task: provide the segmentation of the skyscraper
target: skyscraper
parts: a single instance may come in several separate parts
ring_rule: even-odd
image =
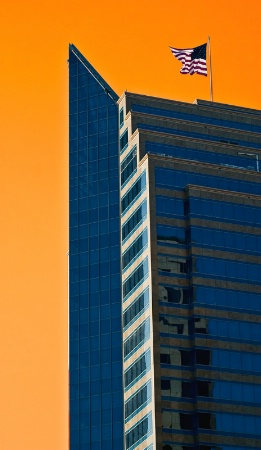
[[[77,111],[69,109],[76,121],[70,143],[72,153],[71,178],[77,186],[84,185],[84,195],[71,198],[73,207],[82,205],[84,213],[70,210],[75,221],[71,222],[70,257],[71,284],[72,310],[70,353],[74,367],[70,366],[72,391],[71,414],[73,424],[71,449],[107,448],[133,450],[239,450],[261,448],[260,368],[261,244],[261,200],[259,164],[261,136],[261,116],[259,111],[199,100],[191,104],[125,92],[119,99],[76,49],[70,45],[70,98],[74,104],[77,95]],[[103,324],[107,323],[106,340],[114,333],[113,317],[117,325],[114,342],[118,350],[109,362],[116,371],[106,372],[106,381],[112,373],[111,386],[115,386],[119,402],[113,404],[114,392],[110,391],[112,420],[106,429],[110,431],[110,438],[103,444],[103,347]],[[103,219],[109,222],[105,243],[110,246],[113,232],[114,261],[117,272],[114,278],[107,272],[110,296],[104,313],[103,306],[102,276],[97,269],[108,261],[103,259],[101,233]],[[103,198],[96,180],[106,179],[106,198],[115,193],[115,216],[93,220],[91,204]],[[99,136],[102,132],[99,123],[99,98],[107,101],[107,123],[113,123],[106,140],[113,143],[103,158]],[[85,135],[80,137],[82,126],[78,125],[81,115],[80,104],[87,106],[93,124],[83,127]],[[95,101],[89,94],[91,87],[82,89],[80,74],[86,71],[89,85],[98,84]],[[115,158],[114,171],[101,178],[100,160],[106,159],[108,168],[110,158]],[[100,309],[95,318],[95,335],[90,334],[92,308]],[[100,360],[90,359],[92,342],[100,342],[94,349]],[[114,408],[117,419],[117,441],[113,442]],[[91,251],[92,236],[97,236],[97,246]],[[80,144],[86,157],[83,161],[75,159],[80,157]],[[81,239],[88,241],[88,246],[81,251]],[[80,375],[92,377],[93,372],[95,377],[82,382]],[[115,180],[114,188],[109,192],[113,172]],[[70,191],[80,193],[79,188],[71,184]],[[94,153],[90,137],[96,135]],[[84,225],[86,235],[81,238],[79,233]],[[80,384],[90,383],[86,392]],[[110,314],[115,300],[115,317]],[[114,231],[110,230],[110,221],[116,224]],[[89,158],[96,153],[96,164]],[[120,356],[123,341],[123,363]],[[124,445],[120,431],[124,429]],[[77,80],[73,64],[77,65]],[[92,403],[100,407],[92,410]],[[85,315],[89,321],[80,321]],[[92,263],[91,252],[96,255]],[[107,203],[107,212],[112,207]]]
[[[118,171],[118,120],[117,95],[74,46],[70,44],[69,53],[69,61],[70,167],[69,173],[70,177],[69,196],[70,200],[69,287],[70,352],[69,357],[70,381],[70,450],[86,449],[111,450],[123,448],[123,412],[121,307],[120,254],[119,180]]]

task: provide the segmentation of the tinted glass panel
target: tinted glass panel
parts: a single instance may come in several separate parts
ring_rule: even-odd
[[[116,102],[118,97],[72,44],[69,55],[70,143],[70,242],[69,255],[70,297],[69,301],[70,317],[70,353],[69,358],[70,380],[71,448],[123,449],[123,401],[121,315],[120,242],[120,222],[118,148],[118,108]],[[105,435],[103,425],[106,410],[106,425],[110,430],[114,429],[114,434]]]
[[[123,254],[122,259],[122,268],[125,269],[130,263],[132,261],[138,256],[142,253],[141,252],[147,244],[148,242],[148,232],[146,228],[141,234]]]
[[[127,297],[127,295],[139,285],[145,278],[148,274],[148,258],[146,258],[134,271],[123,284],[123,297]]]
[[[122,186],[131,175],[135,170],[137,167],[137,150],[135,146],[134,148],[122,162],[121,165],[121,184]]]
[[[143,375],[150,370],[151,361],[150,356],[150,350],[148,350],[137,359],[127,370],[124,377],[125,379],[125,389],[129,387],[128,386],[132,384]]]
[[[149,303],[149,289],[147,288],[131,305],[128,309],[124,311],[123,316],[123,323],[124,327],[131,323],[135,318],[139,317],[142,312],[148,307]]]
[[[141,442],[143,438],[150,435],[152,431],[152,417],[151,412],[148,416],[143,419],[129,431],[126,435],[126,448],[128,449],[134,444],[138,445],[138,442]]]
[[[129,417],[129,416],[133,417],[133,415],[141,410],[141,408],[148,404],[148,401],[151,400],[152,390],[151,385],[151,381],[149,381],[146,385],[141,388],[126,402],[125,407],[125,419]]]
[[[121,201],[122,213],[128,208],[141,193],[145,188],[146,182],[146,174],[144,171],[143,173],[139,179],[134,183],[132,187],[123,197]]]
[[[142,221],[146,215],[147,213],[147,201],[145,200],[136,210],[124,224],[123,223],[122,230],[122,240],[125,240],[130,234]]]
[[[134,349],[136,351],[137,347],[139,347],[149,338],[150,332],[150,324],[149,319],[150,318],[146,319],[144,323],[137,328],[135,332],[133,332],[129,338],[124,342],[124,356],[125,358],[130,356],[133,352]]]

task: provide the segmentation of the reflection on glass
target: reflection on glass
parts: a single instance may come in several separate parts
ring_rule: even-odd
[[[174,256],[162,255],[158,254],[158,270],[164,272],[169,273],[184,274],[188,274],[189,272],[189,261],[183,258],[178,258]]]
[[[191,318],[189,319],[176,317],[174,316],[160,314],[159,320],[160,324],[160,332],[170,334],[187,335],[185,336],[192,335],[195,333],[208,334],[208,318]]]
[[[172,378],[174,379],[161,379],[161,392],[162,396],[167,397],[189,398],[191,398],[195,396],[195,383],[192,381],[184,381],[176,379]]]
[[[163,364],[182,366],[192,366],[194,363],[194,352],[190,350],[180,350],[175,348],[169,347],[162,347],[161,349],[160,358],[160,362]]]
[[[211,354],[210,350],[204,349],[196,349],[196,363],[199,364],[206,365],[210,365],[211,355]]]
[[[160,332],[164,333],[173,334],[184,335],[188,335],[189,333],[189,321],[186,319],[181,319],[174,317],[164,316],[160,316],[159,320],[160,326]]]
[[[162,418],[163,428],[167,428],[177,430],[194,430],[198,428],[209,430],[216,430],[216,419],[215,414],[211,413],[201,412],[195,414],[191,413],[185,413],[170,411],[162,411]]]
[[[195,318],[194,321],[194,325],[195,333],[208,334],[208,319],[206,318],[202,318],[202,317],[200,318]]]
[[[180,288],[169,286],[165,286],[159,285],[158,287],[158,291],[159,301],[173,303],[187,304],[191,303],[193,296],[192,290],[191,290]]]
[[[175,227],[159,224],[157,226],[157,237],[158,243],[163,244],[161,243],[172,244],[186,244],[186,234],[184,229],[182,228]]]

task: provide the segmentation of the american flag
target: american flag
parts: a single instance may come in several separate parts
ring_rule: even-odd
[[[195,73],[207,76],[206,55],[206,49],[207,43],[202,45],[194,48],[186,49],[179,49],[170,47],[171,51],[176,58],[182,62],[182,67],[179,73],[192,75]]]

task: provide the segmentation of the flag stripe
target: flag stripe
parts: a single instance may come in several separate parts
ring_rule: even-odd
[[[204,44],[198,47],[187,49],[180,49],[169,47],[172,53],[178,60],[182,62],[182,66],[180,72],[180,73],[193,75],[194,73],[198,73],[199,75],[203,75],[207,76],[206,55],[206,45],[208,44]]]

